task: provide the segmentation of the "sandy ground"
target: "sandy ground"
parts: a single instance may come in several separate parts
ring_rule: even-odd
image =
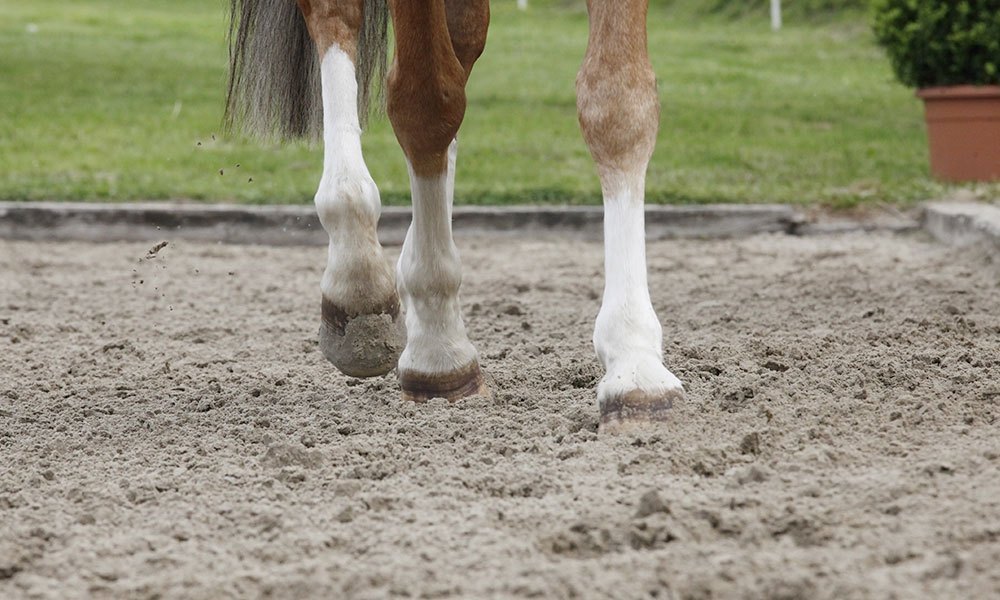
[[[585,242],[461,239],[466,275],[463,294],[469,330],[496,382],[496,399],[414,405],[400,402],[394,378],[351,380],[331,370],[317,351],[318,287],[325,249],[216,246],[177,242],[147,260],[149,245],[0,243],[0,597],[273,598],[485,597],[832,598],[1000,598],[1000,265],[984,254],[947,248],[920,236],[846,235],[803,239],[776,235],[742,240],[663,242],[649,246],[653,299],[665,327],[667,360],[690,391],[669,429],[652,435],[598,438],[594,386],[600,373],[589,341],[601,287],[601,247]]]

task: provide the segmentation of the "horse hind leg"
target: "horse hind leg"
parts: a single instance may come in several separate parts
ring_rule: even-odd
[[[605,205],[605,290],[594,333],[594,346],[606,373],[597,387],[602,431],[615,432],[660,423],[668,419],[673,402],[684,398],[681,382],[662,364],[662,328],[652,306],[648,290],[644,232],[644,191],[646,170],[653,151],[659,119],[659,105],[654,76],[646,48],[646,22],[647,0],[589,0],[590,37],[584,62],[577,79],[578,114],[585,140],[597,165]]]
[[[365,377],[384,374],[394,369],[405,341],[405,336],[393,272],[383,253],[376,230],[381,208],[379,193],[362,156],[358,98],[359,90],[355,66],[362,20],[377,17],[365,14],[365,0],[299,0],[299,5],[320,56],[323,112],[324,160],[323,174],[315,199],[318,216],[329,237],[328,259],[321,283],[322,301],[319,337],[321,352],[346,375]],[[369,8],[377,3],[367,2]]]

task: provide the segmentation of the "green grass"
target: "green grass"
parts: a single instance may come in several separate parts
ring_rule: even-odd
[[[301,143],[281,146],[225,137],[219,132],[226,64],[224,1],[220,0],[37,0],[0,2],[0,199],[104,200],[177,199],[263,203],[309,203],[321,172],[321,149]],[[697,18],[691,11],[657,4],[650,11],[650,45],[664,106],[658,145],[649,171],[648,199],[653,202],[784,202],[852,205],[860,202],[911,201],[941,194],[944,189],[929,178],[921,106],[910,91],[896,83],[861,14],[819,22],[790,22],[781,34],[771,34],[765,19]],[[519,14],[507,0],[493,2],[494,18],[487,49],[469,83],[469,105],[461,136],[457,197],[459,203],[598,203],[598,180],[576,124],[574,78],[586,44],[587,17],[579,2],[533,2],[531,10]],[[368,164],[388,205],[409,202],[404,160],[385,118],[374,121],[364,139]]]

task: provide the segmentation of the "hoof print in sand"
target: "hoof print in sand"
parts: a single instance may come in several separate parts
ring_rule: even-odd
[[[263,466],[271,468],[296,467],[309,468],[318,468],[322,463],[322,454],[317,450],[309,450],[302,446],[290,444],[272,444],[265,452],[260,461]]]

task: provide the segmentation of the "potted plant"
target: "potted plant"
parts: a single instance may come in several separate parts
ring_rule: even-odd
[[[1000,0],[873,0],[875,37],[886,50],[899,81],[918,89],[917,94],[924,101],[930,146],[931,170],[936,177],[951,181],[979,181],[1000,180]]]

